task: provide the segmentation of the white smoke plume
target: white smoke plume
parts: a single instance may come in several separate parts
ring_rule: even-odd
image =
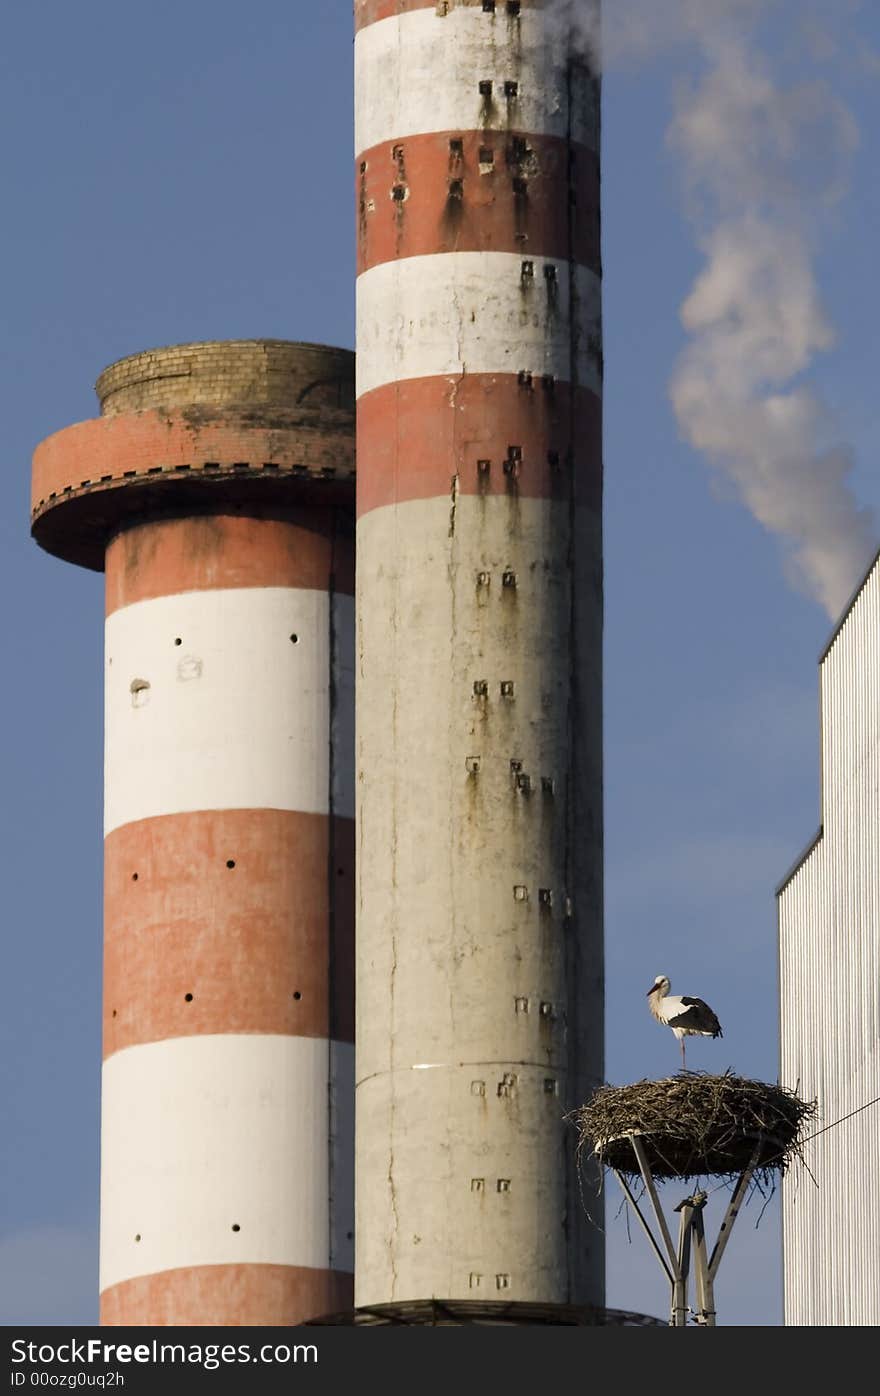
[[[870,510],[859,507],[848,482],[853,463],[850,447],[833,443],[831,419],[818,394],[801,380],[819,352],[831,348],[836,337],[821,302],[815,268],[817,245],[830,210],[845,193],[858,134],[852,115],[822,77],[782,83],[761,44],[761,23],[776,16],[803,39],[803,53],[817,62],[826,36],[828,54],[843,11],[857,8],[845,0],[604,0],[600,36],[596,0],[555,0],[600,65],[647,60],[676,48],[699,57],[700,75],[677,90],[668,142],[682,160],[683,185],[705,263],[680,312],[689,341],[671,377],[670,396],[682,436],[728,479],[758,521],[784,541],[788,579],[836,617],[871,558],[878,530]]]

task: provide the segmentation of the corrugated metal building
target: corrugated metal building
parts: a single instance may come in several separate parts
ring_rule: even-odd
[[[817,1129],[829,1126],[880,1096],[880,562],[877,558],[845,613],[820,661],[822,825],[815,840],[781,886],[778,895],[781,1011],[781,1081],[807,1098],[818,1098],[820,1113]],[[873,1326],[880,1323],[880,1106],[874,1105],[819,1136],[807,1146],[807,1161],[819,1187],[798,1167],[783,1184],[783,1220],[785,1324]]]

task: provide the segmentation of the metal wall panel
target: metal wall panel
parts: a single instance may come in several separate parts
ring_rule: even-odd
[[[847,1119],[842,1118],[880,1096],[880,702],[880,564],[875,564],[822,660],[820,670],[822,749],[822,836],[779,893],[781,1023],[781,1082],[820,1102],[817,1129],[834,1126],[806,1146],[806,1159],[816,1183],[797,1165],[783,1184],[785,1323],[799,1326],[880,1325],[880,1106],[875,1105]]]

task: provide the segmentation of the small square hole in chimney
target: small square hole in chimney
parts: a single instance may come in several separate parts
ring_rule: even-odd
[[[495,0],[482,0],[482,8],[483,12],[493,14],[495,13],[496,5]]]
[[[463,153],[463,142],[462,138],[451,138],[449,142],[450,153],[456,156],[461,156]]]
[[[493,85],[491,80],[480,80],[479,85],[479,92],[481,96],[488,97],[492,95]]]
[[[507,14],[512,17],[519,17],[521,10],[521,4],[520,0],[507,0],[506,7]]]
[[[518,94],[518,82],[513,80],[506,80],[504,83],[504,95],[508,98],[515,98]]]

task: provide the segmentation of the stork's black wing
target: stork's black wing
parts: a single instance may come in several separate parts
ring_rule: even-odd
[[[710,1034],[714,1037],[722,1036],[722,1030],[718,1018],[707,1004],[702,999],[682,996],[681,1001],[686,1007],[686,1011],[666,1021],[670,1027],[688,1028],[698,1032]]]

